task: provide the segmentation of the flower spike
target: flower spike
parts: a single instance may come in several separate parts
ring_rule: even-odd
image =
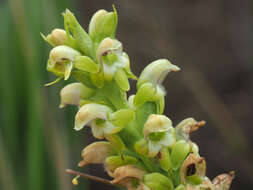
[[[72,12],[68,9],[63,13],[64,21],[64,30],[56,28],[48,36],[40,35],[53,47],[49,55],[47,69],[59,78],[45,86],[53,85],[63,79],[67,80],[71,75],[77,82],[66,85],[60,92],[61,108],[69,104],[77,106],[79,110],[76,112],[74,129],[78,131],[88,125],[95,139],[104,139],[104,141],[95,142],[84,148],[81,154],[82,160],[78,163],[80,167],[90,164],[102,164],[109,176],[113,178],[111,181],[86,175],[79,172],[73,173],[78,176],[73,179],[74,186],[78,184],[77,177],[82,176],[112,185],[123,186],[130,190],[229,190],[235,172],[220,175],[211,181],[206,175],[206,164],[205,159],[199,155],[199,146],[190,139],[189,135],[205,125],[205,121],[197,121],[192,118],[187,118],[182,121],[174,128],[171,119],[164,115],[166,89],[162,84],[168,73],[177,71],[181,69],[166,59],[159,59],[146,66],[138,78],[131,72],[129,56],[123,50],[123,44],[116,37],[116,32],[118,21],[117,10],[113,6],[113,11],[99,10],[91,18],[87,33],[81,26]],[[136,88],[137,92],[129,97],[126,92],[130,90],[129,78],[137,80]]]

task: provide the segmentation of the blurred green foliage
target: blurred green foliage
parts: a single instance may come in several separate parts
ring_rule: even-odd
[[[74,136],[71,132],[73,123],[69,118],[73,117],[72,108],[68,108],[66,111],[58,110],[57,105],[59,101],[58,93],[62,84],[57,85],[57,88],[44,88],[43,85],[47,82],[53,80],[53,76],[46,72],[46,61],[48,57],[49,48],[40,36],[40,32],[49,33],[55,26],[59,27],[63,27],[61,12],[67,8],[71,8],[75,2],[67,0],[11,0],[0,2],[0,98],[0,189],[17,190],[25,189],[30,190],[55,189],[68,190],[72,188],[71,181],[71,176],[65,174],[65,170],[69,163],[75,163],[69,160],[78,160],[79,152],[71,153],[76,149],[70,149],[70,147],[77,147],[76,150],[81,151],[82,146],[76,142],[84,141],[83,136]],[[86,189],[86,181],[83,180],[78,189]],[[75,155],[75,158],[71,158],[70,155]]]

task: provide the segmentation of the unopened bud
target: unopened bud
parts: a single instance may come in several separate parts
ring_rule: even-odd
[[[115,152],[112,145],[108,142],[100,141],[101,142],[96,142],[89,145],[83,149],[81,155],[83,159],[83,160],[79,162],[78,166],[81,167],[88,164],[103,164],[106,157],[110,155],[111,154],[115,153]]]
[[[64,45],[67,39],[67,36],[65,31],[61,29],[57,29],[59,28],[55,29],[51,32],[51,33],[46,36],[45,37],[42,33],[41,35],[45,41],[49,43],[50,45],[55,46]]]
[[[177,170],[181,165],[186,157],[190,151],[190,147],[189,143],[185,142],[187,141],[181,140],[179,141],[177,141],[174,145],[171,152],[171,161],[173,170]]]
[[[81,100],[87,98],[91,97],[94,93],[94,90],[88,88],[81,83],[71,83],[73,84],[69,84],[62,89],[60,93],[61,101],[60,108],[62,108],[66,106],[67,104],[74,105],[79,105]]]
[[[160,164],[163,170],[168,171],[170,170],[172,166],[170,158],[170,153],[167,147],[163,147],[160,152],[159,161]]]
[[[114,8],[114,12],[108,12],[104,10],[100,10],[98,11],[93,15],[89,25],[89,34],[93,40],[94,41],[97,43],[98,43],[102,40],[107,37],[112,37],[114,39],[117,26],[118,19],[116,10]]]

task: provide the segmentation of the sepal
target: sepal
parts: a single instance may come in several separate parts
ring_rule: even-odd
[[[189,153],[190,151],[190,147],[189,143],[185,142],[187,141],[181,140],[179,141],[177,141],[172,148],[171,155],[171,161],[173,170],[175,171],[180,168],[181,165]]]
[[[64,25],[66,32],[67,30],[70,36],[70,32],[71,33],[76,41],[77,44],[81,51],[86,55],[94,58],[93,47],[93,43],[90,37],[78,22],[73,13],[67,9],[66,10],[64,14],[63,12],[64,21]]]

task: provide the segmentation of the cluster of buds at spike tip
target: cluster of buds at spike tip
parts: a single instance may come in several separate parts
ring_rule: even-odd
[[[197,121],[192,118],[186,118],[178,124],[173,126],[172,120],[163,114],[165,105],[164,99],[166,91],[162,83],[169,72],[181,70],[166,59],[161,59],[154,61],[145,67],[138,78],[131,72],[129,58],[126,52],[124,52],[122,43],[116,39],[116,32],[118,21],[118,17],[115,7],[113,11],[99,10],[92,16],[87,33],[78,22],[73,13],[67,10],[63,13],[64,21],[64,29],[55,29],[47,36],[41,35],[53,48],[49,54],[47,69],[58,77],[55,81],[47,84],[51,85],[63,79],[67,80],[72,76],[77,82],[66,85],[60,92],[60,108],[70,105],[78,106],[78,110],[75,117],[74,130],[79,131],[88,125],[94,137],[103,141],[94,142],[83,149],[81,153],[82,158],[78,166],[83,167],[89,164],[102,164],[109,176],[113,178],[110,184],[123,186],[130,190],[228,190],[234,177],[234,172],[220,175],[211,181],[206,175],[206,160],[199,155],[199,146],[190,139],[190,135],[205,125],[205,121]],[[127,97],[126,91],[130,90],[129,78],[137,80],[137,92]],[[73,184],[77,185],[79,175],[73,179]]]

